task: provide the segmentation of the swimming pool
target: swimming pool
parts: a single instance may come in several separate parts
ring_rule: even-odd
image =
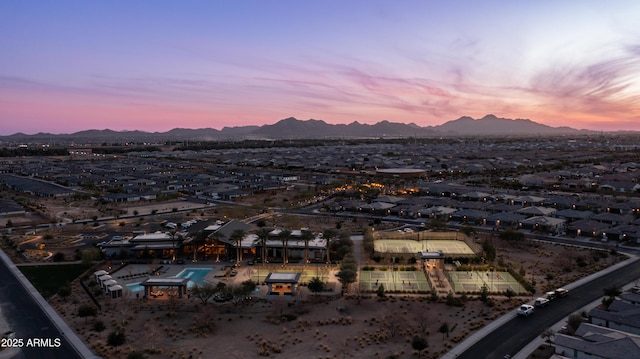
[[[145,290],[144,289],[144,287],[139,284],[141,283],[131,283],[126,285],[129,291],[133,292],[137,292]]]
[[[189,282],[187,283],[187,287],[190,288],[196,284],[200,284],[204,283],[204,278],[213,268],[186,268],[174,276],[168,278],[189,278]],[[144,291],[144,287],[139,283],[135,283],[125,284],[130,292],[139,292]]]
[[[200,284],[204,283],[204,278],[210,271],[211,273],[212,268],[186,268],[172,278],[188,278],[189,280],[187,285],[190,289],[194,284]]]

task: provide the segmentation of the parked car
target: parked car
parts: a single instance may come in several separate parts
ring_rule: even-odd
[[[225,293],[218,293],[213,296],[214,301],[219,302],[225,302],[230,300],[234,298],[230,295]]]
[[[556,297],[556,295],[555,291],[549,291],[551,292],[546,292],[545,295],[546,298],[551,301],[552,299],[553,301]]]
[[[555,293],[556,297],[563,297],[567,296],[569,291],[567,289],[561,288],[559,288],[555,290]]]
[[[542,297],[540,297],[535,300],[534,305],[536,307],[542,307],[548,305],[550,301],[549,300],[549,299]]]
[[[534,312],[534,308],[532,305],[526,304],[524,304],[520,306],[517,311],[517,315],[527,317]]]

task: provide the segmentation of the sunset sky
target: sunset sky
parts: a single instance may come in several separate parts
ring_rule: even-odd
[[[420,126],[438,125],[465,115],[478,118],[490,113],[504,118],[527,118],[543,124],[597,130],[640,130],[640,1],[463,1],[241,1],[66,1],[0,1],[0,135],[43,132],[70,133],[87,129],[166,131],[175,128],[198,128],[270,124],[291,116],[304,120],[312,118],[330,123],[412,122]]]

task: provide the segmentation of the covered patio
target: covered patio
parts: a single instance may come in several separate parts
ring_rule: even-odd
[[[144,287],[144,297],[147,298],[153,297],[154,298],[161,297],[165,295],[170,296],[176,295],[178,298],[182,298],[187,292],[187,285],[189,281],[189,278],[148,278],[139,284],[139,285]]]
[[[269,287],[267,295],[290,295],[294,296],[302,273],[296,272],[292,273],[284,272],[273,272],[268,274],[264,281]]]

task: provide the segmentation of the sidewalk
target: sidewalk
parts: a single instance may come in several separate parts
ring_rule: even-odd
[[[481,339],[491,332],[516,316],[516,309],[506,314],[485,326],[481,329],[474,333],[443,356],[442,359],[452,359],[457,357],[464,352]],[[634,262],[640,259],[638,256],[630,255],[630,258],[607,268],[601,271],[580,279],[563,287],[570,290],[610,272]],[[512,357],[512,359],[525,359],[539,346],[545,341],[537,335],[536,339],[523,348],[522,350]],[[565,324],[566,318],[550,327],[556,332]],[[582,308],[587,311],[600,303],[600,299]]]

